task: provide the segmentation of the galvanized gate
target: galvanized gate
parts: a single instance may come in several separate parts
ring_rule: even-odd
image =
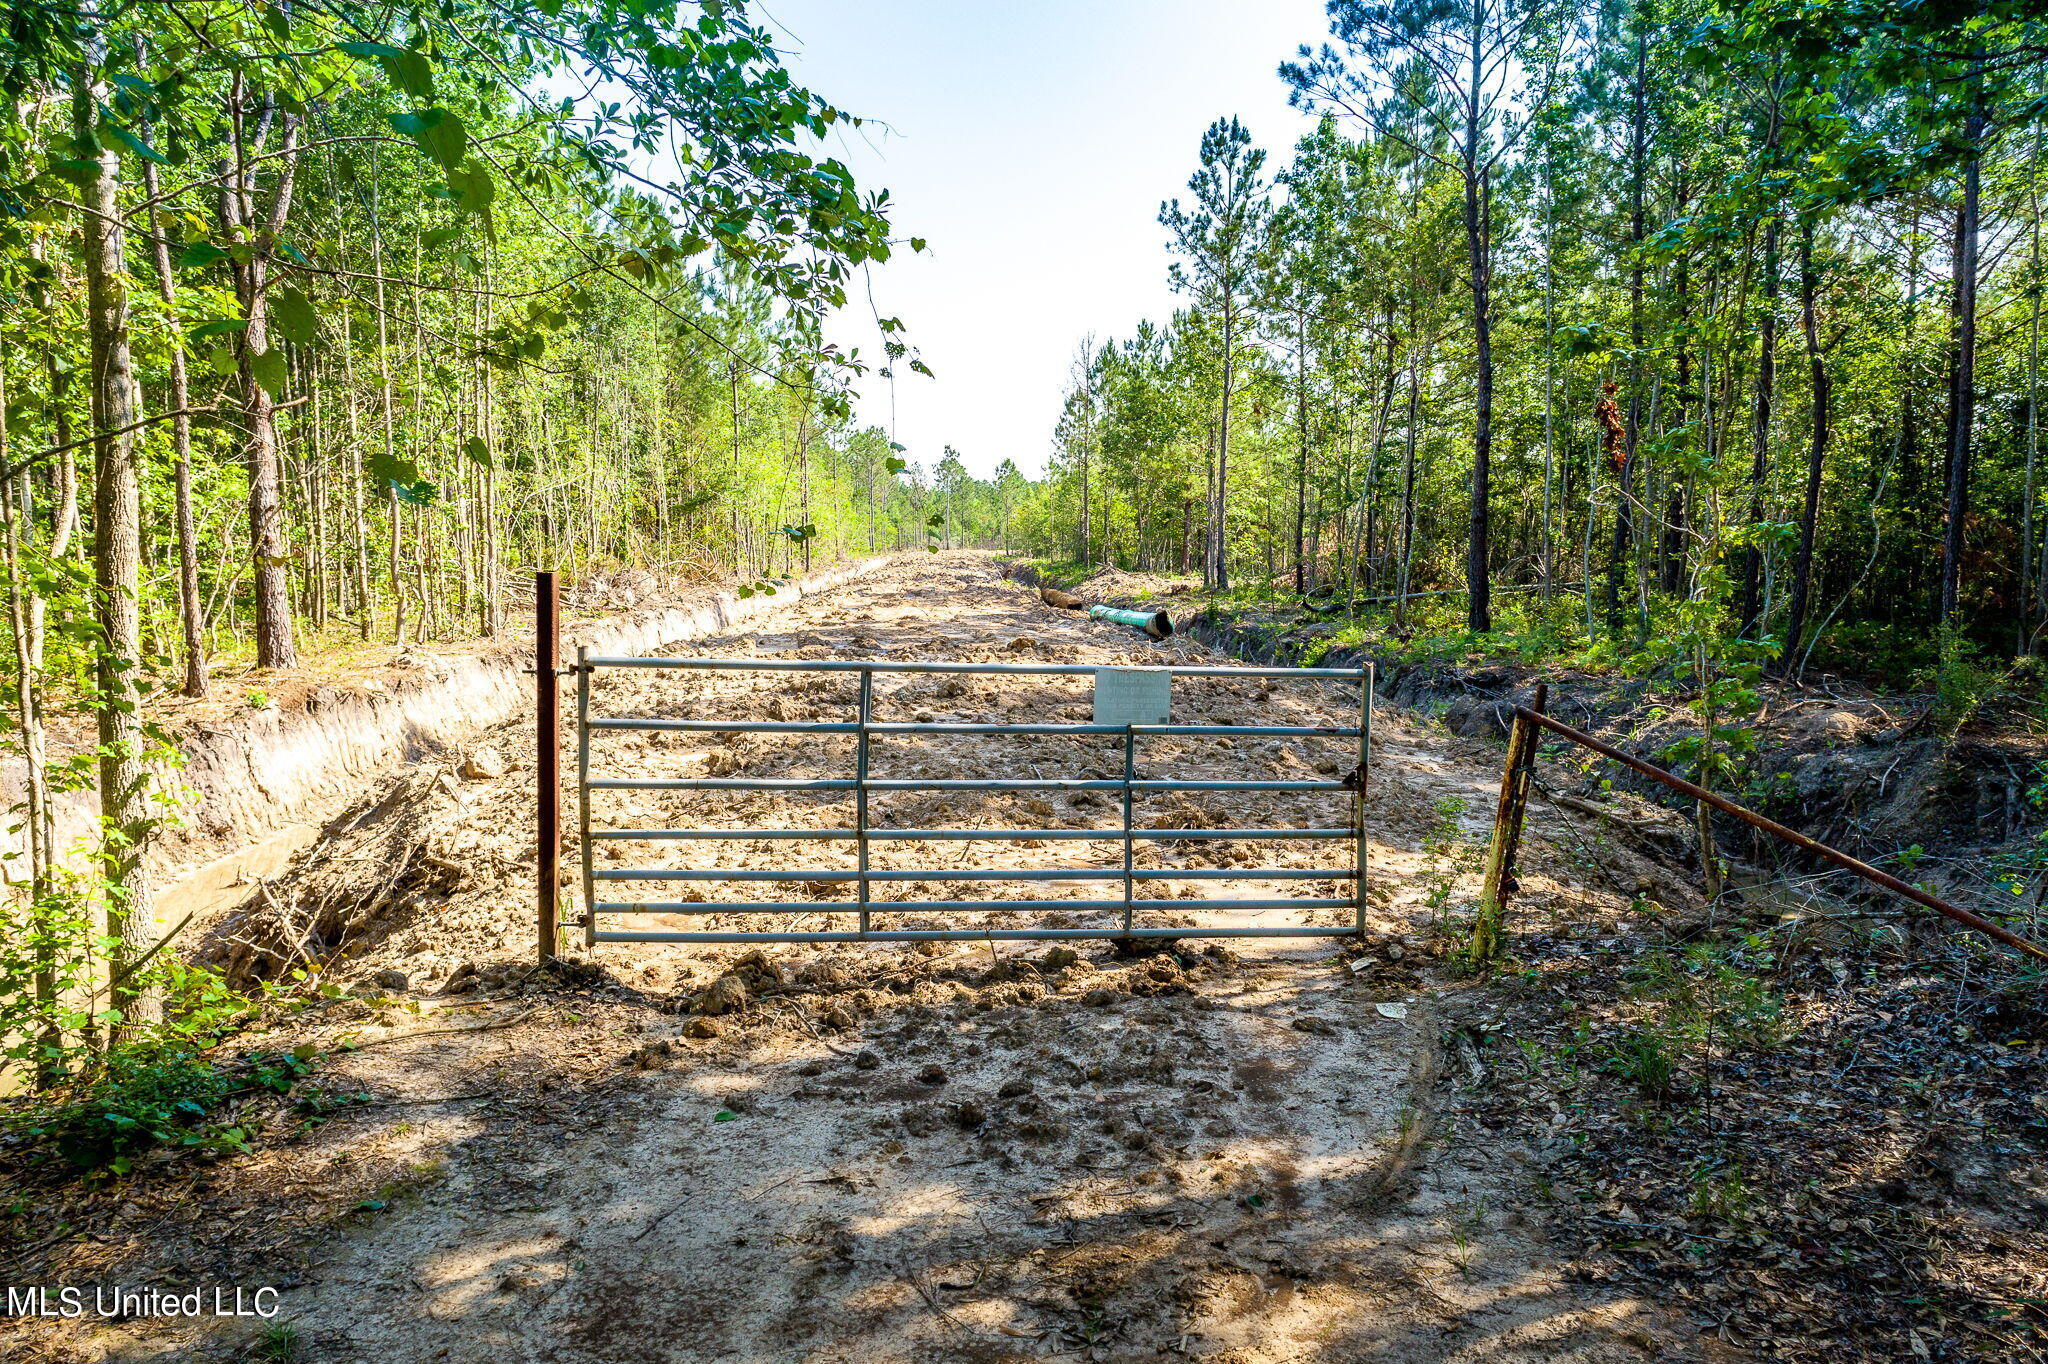
[[[577,655],[577,775],[586,942],[813,942],[1122,938],[1350,936],[1363,931],[1367,864],[1364,794],[1370,759],[1372,668],[1182,667],[1112,670],[1085,665],[698,659],[590,656],[585,649]],[[1360,689],[1356,726],[1170,724],[877,722],[875,712],[877,674],[943,674],[1084,677],[1133,672],[1243,680],[1354,682]],[[775,673],[855,673],[859,687],[850,720],[592,718],[592,691],[600,672],[621,669]],[[845,777],[801,778],[592,776],[592,736],[608,731],[853,735],[853,771]],[[1028,735],[1103,736],[1121,746],[1121,777],[889,778],[870,775],[873,738],[917,735]],[[852,797],[852,825],[844,828],[592,828],[592,793],[635,790],[848,792]],[[1357,765],[1348,775],[1328,781],[1178,779],[1140,776],[1141,741],[1157,736],[1312,737],[1355,741]],[[1114,792],[1122,818],[1109,827],[987,829],[878,827],[870,820],[870,795],[893,791]],[[1149,792],[1304,791],[1342,796],[1347,818],[1318,827],[1158,829],[1133,826],[1134,801]],[[592,849],[604,841],[762,840],[855,843],[856,865],[853,869],[598,868]],[[869,863],[873,843],[901,841],[1120,841],[1121,868],[878,869]],[[1347,865],[1328,868],[1141,868],[1134,865],[1135,845],[1188,840],[1321,840],[1344,846]],[[852,883],[854,901],[606,901],[596,897],[599,885],[626,882],[687,882]],[[876,886],[920,881],[1053,882],[1078,880],[1117,883],[1122,895],[1113,899],[909,901],[875,899]],[[1353,893],[1343,898],[1143,899],[1135,891],[1142,882],[1193,880],[1348,880]],[[650,914],[839,915],[855,921],[855,928],[813,931],[680,931],[601,928],[601,921]],[[878,916],[989,912],[1112,912],[1119,922],[1101,927],[917,929],[877,926]],[[1351,911],[1346,925],[1179,927],[1142,923],[1147,911],[1193,911],[1205,907],[1233,911],[1341,908]]]

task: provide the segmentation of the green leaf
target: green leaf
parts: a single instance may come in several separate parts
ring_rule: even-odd
[[[413,140],[430,157],[448,171],[453,172],[462,168],[466,146],[466,137],[463,123],[459,116],[446,108],[435,107],[412,113],[391,114],[389,121],[396,130]]]
[[[901,474],[907,469],[908,465],[906,460],[900,457],[891,456],[884,460],[886,470],[892,474]]]
[[[338,44],[339,50],[357,57],[376,61],[389,80],[404,93],[423,98],[431,98],[433,94],[433,75],[431,62],[423,53],[382,43],[367,41],[351,41]]]
[[[366,462],[367,473],[373,479],[387,484],[412,486],[424,482],[424,475],[412,460],[394,452],[373,449],[368,455]]]
[[[198,241],[187,245],[174,262],[175,268],[197,268],[214,264],[228,257],[227,251],[208,242]]]
[[[302,291],[295,287],[287,286],[277,291],[269,301],[269,317],[281,335],[293,344],[310,345],[318,334],[318,316],[313,306]]]
[[[379,60],[386,74],[404,93],[418,97],[431,98],[434,93],[434,79],[431,63],[423,53],[406,51],[396,55]]]
[[[271,349],[251,355],[251,371],[259,384],[274,400],[283,397],[289,383],[289,372],[283,352],[277,349]]]
[[[458,195],[457,204],[459,209],[465,213],[485,214],[495,199],[496,185],[487,166],[472,157],[458,170],[451,172],[448,178],[450,188]]]
[[[725,1122],[737,1120],[738,1115],[730,1110],[720,1110],[713,1117],[713,1122]]]
[[[486,470],[492,467],[492,460],[489,445],[480,437],[473,435],[466,440],[464,447],[464,456]]]
[[[214,320],[194,327],[188,334],[188,340],[195,343],[215,336],[244,331],[247,326],[246,320],[239,318],[225,318]]]
[[[158,164],[168,164],[168,159],[133,134],[110,119],[104,119],[102,127],[135,154]]]

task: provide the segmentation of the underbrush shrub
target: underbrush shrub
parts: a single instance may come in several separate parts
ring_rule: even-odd
[[[1651,1024],[1630,1026],[1612,1048],[1607,1068],[1618,1078],[1634,1086],[1647,1098],[1662,1103],[1672,1097],[1677,1086],[1679,1063],[1677,1047],[1660,1027]]]
[[[60,1084],[16,1101],[0,1120],[0,1135],[34,1160],[89,1174],[127,1174],[137,1156],[156,1147],[185,1151],[241,1152],[249,1149],[249,1128],[228,1114],[236,1100],[259,1093],[288,1095],[317,1067],[321,1054],[309,1043],[287,1051],[247,1051],[231,1054],[162,1035],[109,1047],[91,1068]],[[324,1106],[316,1101],[306,1111],[318,1114]]]
[[[257,1092],[288,1094],[317,1065],[318,1051],[309,1045],[286,1052],[232,1051],[229,1040],[263,1015],[340,992],[300,971],[285,984],[269,983],[254,995],[238,992],[218,973],[161,950],[130,977],[164,999],[162,1022],[115,1032],[118,1010],[105,1006],[108,990],[91,969],[95,954],[103,961],[109,944],[96,936],[82,900],[68,897],[41,904],[35,914],[7,917],[0,938],[0,1054],[19,1089],[0,1100],[0,1143],[31,1161],[91,1174],[124,1174],[148,1148],[233,1151],[247,1149],[247,1129],[220,1114],[236,1099]]]
[[[1929,682],[1933,695],[1932,719],[1935,730],[1943,740],[1953,739],[1995,697],[2023,672],[2021,668],[2001,666],[1982,648],[1953,629],[1944,629],[1939,633],[1938,654]]]
[[[1733,944],[1696,943],[1677,951],[1662,947],[1646,953],[1624,973],[1624,997],[1637,1008],[1637,1017],[1604,1047],[1604,1069],[1655,1102],[1664,1103],[1693,1089],[1685,1074],[1688,1062],[1707,1063],[1716,1051],[1740,1047],[1769,1049],[1784,1045],[1795,1034],[1781,997],[1765,979],[1775,960],[1759,940],[1747,938]]]

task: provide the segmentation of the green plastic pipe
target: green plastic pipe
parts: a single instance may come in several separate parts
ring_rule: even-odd
[[[1172,636],[1174,629],[1169,613],[1164,610],[1152,612],[1125,610],[1098,604],[1087,607],[1087,614],[1092,617],[1110,621],[1143,630],[1155,639],[1163,639]]]

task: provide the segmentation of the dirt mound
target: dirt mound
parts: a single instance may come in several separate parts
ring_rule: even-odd
[[[1124,606],[1172,604],[1163,600],[1201,592],[1200,576],[1160,574],[1128,571],[1114,566],[1106,566],[1070,590],[1087,601]]]

